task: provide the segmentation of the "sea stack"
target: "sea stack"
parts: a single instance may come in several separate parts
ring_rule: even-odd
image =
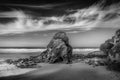
[[[72,59],[71,61],[72,57],[72,48],[70,44],[69,43],[69,39],[66,33],[61,31],[62,32],[57,32],[53,37],[52,39],[47,46],[46,52],[45,50],[42,54],[41,52],[42,57],[44,57],[45,61],[50,63],[54,63],[62,61],[65,61],[67,63],[71,63]]]

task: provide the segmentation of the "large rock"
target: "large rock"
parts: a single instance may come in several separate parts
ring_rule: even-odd
[[[106,54],[108,55],[107,58],[110,63],[116,62],[120,62],[120,29],[118,30],[117,30],[114,36],[110,39],[106,41],[105,42],[105,43],[100,46],[100,50],[101,50]]]
[[[101,44],[100,49],[100,50],[104,52],[104,54],[108,55],[110,50],[111,50],[114,45],[114,43],[112,39],[108,39],[110,40],[105,41],[105,43]]]
[[[46,50],[43,55],[43,53],[41,54],[43,58],[44,57],[46,62],[53,63],[61,61],[67,61],[65,62],[70,63],[71,62],[72,54],[72,48],[69,43],[69,40],[65,32],[59,32],[55,34],[53,38],[47,46],[47,50]]]
[[[108,57],[109,60],[113,62],[116,61],[116,62],[120,62],[120,43],[118,43],[115,45],[114,46],[110,51]]]
[[[118,62],[120,62],[120,29],[116,31],[114,39],[114,45],[111,49],[109,53],[108,59],[113,62],[113,61]]]

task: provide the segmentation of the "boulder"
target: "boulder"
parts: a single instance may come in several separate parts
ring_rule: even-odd
[[[106,55],[107,53],[107,60],[108,66],[112,66],[112,68],[117,66],[116,65],[118,66],[116,67],[120,67],[120,65],[117,64],[120,64],[120,29],[118,30],[117,30],[114,36],[110,39],[106,41],[105,40],[105,44],[104,42],[100,47],[100,50],[104,52]],[[113,65],[114,65],[114,66],[113,67]]]
[[[100,50],[104,52],[104,54],[108,55],[109,52],[114,45],[113,40],[111,39],[108,40],[104,42],[106,43],[101,44],[100,49]]]
[[[118,43],[115,45],[114,46],[110,51],[108,57],[109,60],[113,62],[115,61],[120,62],[120,43]]]
[[[59,32],[55,34],[53,38],[47,46],[47,50],[43,52],[45,53],[43,54],[44,53],[41,54],[44,59],[45,57],[45,62],[53,63],[63,61],[67,61],[65,62],[70,63],[71,62],[72,54],[72,48],[69,43],[69,40],[65,32]]]
[[[114,39],[114,45],[109,52],[108,59],[109,61],[114,62],[120,62],[120,29],[116,31],[115,35],[113,41]]]

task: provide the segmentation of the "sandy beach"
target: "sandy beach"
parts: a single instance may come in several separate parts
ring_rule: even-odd
[[[41,64],[42,66],[41,68],[33,69],[18,69],[14,72],[17,72],[13,74],[15,75],[11,74],[13,75],[9,76],[11,75],[4,77],[1,76],[0,80],[120,80],[119,74],[111,71],[109,71],[104,67],[100,66],[96,67],[94,67],[91,65],[90,65],[83,63],[75,63],[71,64]],[[7,73],[11,72],[9,71],[7,72],[5,73]]]

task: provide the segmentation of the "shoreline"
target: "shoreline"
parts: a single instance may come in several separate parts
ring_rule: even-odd
[[[1,71],[0,72],[0,80],[120,80],[120,73],[115,73],[117,72],[111,71],[106,69],[106,66],[97,65],[96,67],[96,64],[95,66],[93,61],[103,61],[100,59],[105,59],[103,58],[99,58],[100,56],[104,56],[98,51],[94,51],[96,52],[89,53],[89,55],[82,55],[79,53],[78,55],[74,55],[73,63],[72,64],[58,63],[53,64],[45,63],[39,63],[38,62],[37,67],[31,68],[18,68],[12,65],[11,67],[12,68],[8,70],[8,69]],[[11,64],[7,65],[4,65],[9,67]],[[88,58],[85,58],[85,56],[88,56]],[[5,62],[4,59],[3,62]],[[117,74],[118,76],[115,75]],[[98,54],[99,53],[101,54]]]
[[[8,76],[0,77],[0,79],[5,80],[74,80],[72,79],[77,80],[120,80],[120,77],[117,77],[115,73],[106,69],[104,66],[93,67],[93,66],[83,63],[79,62],[80,63],[66,64],[48,64],[42,63],[39,65],[43,65],[39,68],[33,69],[21,69],[21,73],[22,71],[24,72],[25,72],[25,73],[17,75]],[[26,72],[24,71],[28,71]]]

